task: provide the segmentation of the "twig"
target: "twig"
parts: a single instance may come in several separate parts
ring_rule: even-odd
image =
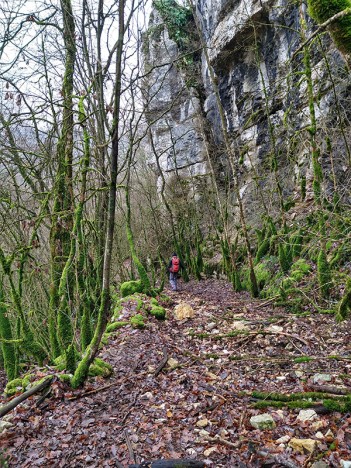
[[[168,355],[167,350],[165,347],[163,350],[164,356],[160,363],[156,369],[154,373],[154,377],[157,377],[158,375],[162,370],[165,366],[168,360]]]
[[[214,443],[220,443],[227,446],[231,448],[237,449],[238,448],[245,442],[247,442],[247,440],[246,439],[240,440],[234,443],[231,442],[223,438],[218,435],[214,436],[216,437],[212,437],[206,436],[205,439],[206,441]]]

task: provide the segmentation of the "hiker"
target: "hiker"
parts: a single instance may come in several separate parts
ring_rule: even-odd
[[[168,266],[168,271],[169,269],[170,274],[169,278],[172,289],[172,290],[177,291],[178,289],[177,283],[178,277],[178,275],[180,268],[184,268],[178,256],[177,257],[177,253],[173,253]]]

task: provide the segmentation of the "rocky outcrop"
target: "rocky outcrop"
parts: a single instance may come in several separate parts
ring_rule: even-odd
[[[206,168],[202,134],[199,129],[198,114],[198,99],[186,85],[184,76],[179,69],[179,50],[175,42],[171,39],[160,15],[156,9],[151,14],[148,31],[144,37],[144,54],[146,75],[144,90],[144,100],[147,112],[147,117],[151,131],[148,151],[150,161],[154,161],[157,156],[161,168],[166,175],[170,175],[176,170],[184,177],[206,174]]]
[[[262,211],[262,196],[270,210],[274,210],[277,175],[281,181],[284,200],[309,198],[312,191],[313,170],[311,162],[310,128],[311,118],[302,53],[294,57],[294,52],[315,27],[308,15],[306,4],[288,0],[197,0],[196,13],[207,48],[211,65],[215,73],[228,131],[238,159],[240,191],[250,220],[256,220]],[[151,131],[162,169],[171,173],[178,167],[184,175],[205,174],[209,171],[205,155],[206,140],[198,116],[203,112],[209,125],[213,160],[218,162],[221,155],[221,125],[206,61],[202,55],[200,76],[202,92],[185,85],[183,72],[176,64],[179,53],[176,43],[170,39],[162,18],[154,10],[151,16],[150,27],[145,45],[146,66],[150,71],[147,84],[147,105],[149,122],[156,120]],[[325,193],[331,194],[336,182],[342,186],[350,177],[350,126],[351,108],[348,96],[351,89],[350,75],[345,69],[345,61],[326,34],[311,47],[311,63],[317,130],[316,136],[324,175],[323,186]],[[350,196],[350,192],[345,185],[344,193]],[[221,170],[216,173],[220,181]]]

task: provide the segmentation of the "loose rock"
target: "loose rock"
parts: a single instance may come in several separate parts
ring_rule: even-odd
[[[178,320],[182,320],[194,317],[194,311],[192,307],[188,304],[184,302],[180,302],[174,309],[174,314],[176,319]]]
[[[318,373],[313,376],[313,381],[314,383],[318,383],[319,381],[326,382],[330,382],[332,379],[331,375],[329,374]]]
[[[271,415],[267,413],[264,413],[250,418],[250,424],[255,428],[260,430],[271,429],[275,427],[275,423]]]
[[[297,421],[303,422],[315,420],[318,416],[316,412],[312,409],[307,409],[309,410],[302,410],[300,411],[298,416],[297,417]]]
[[[311,453],[315,450],[317,443],[317,441],[312,439],[302,439],[292,438],[289,443],[288,445],[296,451],[301,452],[299,453],[304,454],[306,450],[307,452]]]

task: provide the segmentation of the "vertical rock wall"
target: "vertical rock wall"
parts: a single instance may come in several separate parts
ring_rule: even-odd
[[[307,36],[313,31],[314,25],[307,13],[305,4],[290,0],[197,0],[196,14],[203,31],[211,63],[216,75],[222,104],[224,108],[228,131],[238,158],[239,181],[247,215],[255,224],[262,210],[262,195],[269,213],[274,215],[276,204],[276,182],[272,168],[275,158],[285,200],[292,199],[298,201],[301,196],[300,183],[306,178],[307,200],[311,194],[312,173],[309,138],[310,115],[301,54],[293,58],[293,53],[301,42],[301,16],[307,20]],[[208,170],[205,156],[203,135],[199,126],[198,114],[203,108],[210,128],[212,156],[217,164],[222,155],[220,122],[206,62],[202,56],[201,80],[204,91],[202,98],[185,85],[182,74],[174,64],[179,52],[175,43],[170,39],[160,16],[154,11],[151,17],[150,27],[145,44],[146,65],[151,71],[146,85],[149,121],[161,116],[152,127],[153,140],[164,171],[171,173],[177,168],[184,174],[206,174]],[[317,123],[317,137],[321,152],[320,158],[324,173],[324,192],[330,195],[334,187],[332,168],[339,184],[345,186],[344,195],[351,196],[345,181],[351,178],[349,156],[351,104],[348,97],[351,89],[350,75],[345,69],[345,62],[326,33],[312,45],[311,56]],[[217,174],[220,181],[221,170]]]

